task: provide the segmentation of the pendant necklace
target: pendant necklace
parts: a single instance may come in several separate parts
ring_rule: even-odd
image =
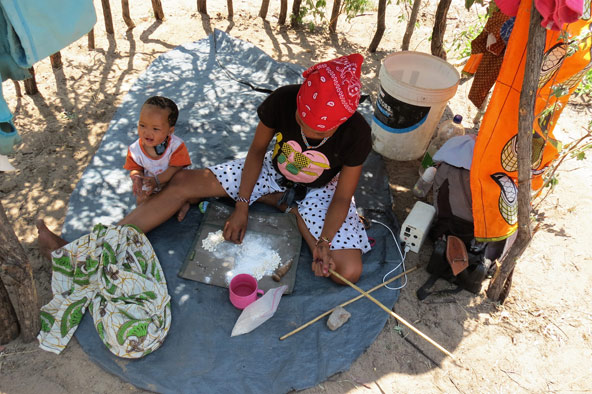
[[[319,144],[315,146],[311,146],[308,142],[308,141],[301,128],[301,136],[305,145],[307,149],[314,149],[318,148],[324,144],[330,137],[326,137],[322,139],[322,140]]]

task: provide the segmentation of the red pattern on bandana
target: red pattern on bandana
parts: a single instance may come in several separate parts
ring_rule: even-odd
[[[353,54],[314,65],[303,73],[305,80],[301,86],[297,96],[297,107],[300,117],[305,124],[315,130],[321,132],[331,130],[343,123],[355,112],[359,103],[361,87],[360,79],[363,56],[359,54]]]

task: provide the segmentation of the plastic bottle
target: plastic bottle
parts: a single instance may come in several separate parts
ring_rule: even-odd
[[[463,118],[462,115],[457,114],[451,119],[444,122],[438,130],[435,136],[431,141],[424,155],[419,168],[419,173],[421,176],[426,169],[434,165],[433,157],[438,150],[442,147],[447,140],[455,136],[465,135],[465,130],[461,123]]]
[[[436,174],[436,167],[431,166],[427,168],[419,178],[413,188],[412,191],[415,197],[420,198],[425,198],[430,190],[433,184],[434,179]]]

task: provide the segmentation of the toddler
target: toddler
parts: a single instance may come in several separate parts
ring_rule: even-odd
[[[182,139],[174,135],[174,127],[178,118],[179,111],[175,103],[168,98],[160,96],[154,96],[145,101],[141,109],[138,124],[138,139],[128,147],[128,151],[124,168],[130,171],[133,184],[133,192],[137,199],[138,206],[144,202],[153,194],[158,192],[173,176],[179,170],[190,165],[191,161],[186,147]],[[182,220],[189,208],[189,203],[185,203],[178,213],[178,219]]]

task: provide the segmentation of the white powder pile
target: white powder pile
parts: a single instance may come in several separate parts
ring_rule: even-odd
[[[221,230],[214,232],[210,232],[207,237],[203,240],[202,241],[202,247],[207,251],[212,252],[216,249],[218,245],[224,241],[223,234],[222,230]]]
[[[276,268],[281,265],[281,259],[278,253],[271,248],[271,243],[269,239],[259,234],[248,231],[243,240],[243,243],[238,245],[230,242],[225,242],[222,235],[222,230],[209,233],[207,237],[202,241],[202,247],[206,250],[213,253],[216,258],[233,263],[226,275],[226,283],[228,284],[233,277],[238,274],[245,273],[249,274],[259,280],[266,275],[271,275]]]

